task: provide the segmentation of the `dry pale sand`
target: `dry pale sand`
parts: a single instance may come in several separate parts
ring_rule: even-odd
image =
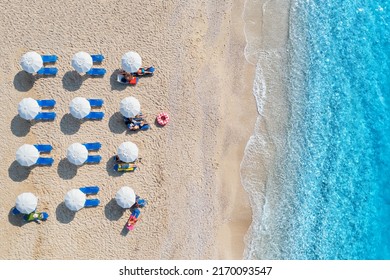
[[[248,199],[240,184],[239,169],[245,144],[252,130],[255,118],[255,108],[251,90],[253,70],[245,61],[243,53],[245,41],[241,16],[244,1],[189,1],[173,0],[150,2],[135,0],[128,4],[121,1],[106,0],[66,1],[1,1],[0,83],[2,120],[0,126],[0,173],[0,259],[241,259],[244,248],[243,240],[251,219]],[[119,113],[119,101],[127,96],[134,96],[140,100],[143,112],[152,124],[157,113],[167,110],[172,120],[166,128],[159,128],[153,124],[150,131],[128,134]],[[145,65],[153,65],[157,68],[155,76],[141,79],[136,87],[125,87],[115,81],[122,54],[130,50],[138,51]],[[58,75],[53,78],[34,78],[22,71],[18,63],[22,54],[30,50],[58,55]],[[150,202],[142,211],[141,220],[134,231],[128,233],[122,229],[129,216],[129,211],[122,211],[113,199],[117,190],[124,185],[129,185],[142,197]],[[56,100],[56,121],[30,124],[17,116],[17,104],[25,97]],[[15,151],[24,143],[50,143],[54,148],[51,154],[56,162],[51,167],[22,168],[15,160]],[[49,212],[49,220],[41,224],[21,223],[21,218],[9,215],[18,193],[31,191],[39,197],[38,210]],[[105,117],[102,121],[78,122],[69,115],[68,107],[70,100],[77,96],[103,98]],[[122,174],[112,171],[112,157],[122,141],[133,141],[139,146],[143,164],[138,172]],[[98,165],[74,167],[66,160],[66,149],[73,142],[102,142],[101,154],[104,160]],[[94,209],[83,209],[76,213],[68,211],[63,202],[66,191],[86,185],[98,185],[101,190],[98,196],[102,205]],[[71,57],[78,51],[104,54],[106,58],[101,66],[108,70],[104,78],[84,78],[75,73],[70,65]]]

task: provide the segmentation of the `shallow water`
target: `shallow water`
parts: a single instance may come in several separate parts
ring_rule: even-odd
[[[260,113],[254,135],[249,141],[241,167],[243,185],[251,196],[254,220],[248,235],[245,258],[278,259],[390,259],[390,114],[389,110],[390,100],[390,29],[389,25],[390,11],[390,1],[346,1],[326,0],[306,1],[292,0],[289,12],[288,41],[286,46],[287,64],[285,81],[288,118],[284,138],[274,142],[274,164],[264,164],[264,149],[269,141],[276,138],[261,132],[262,106],[273,92],[264,83],[263,57],[259,56],[254,90]],[[248,49],[258,48],[259,54],[264,45],[259,44]]]

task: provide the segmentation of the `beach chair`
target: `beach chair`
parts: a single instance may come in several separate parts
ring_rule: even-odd
[[[37,74],[42,75],[56,75],[58,71],[58,69],[53,67],[44,67],[40,69],[37,73]]]
[[[140,210],[137,208],[133,209],[132,208],[130,218],[128,220],[126,224],[126,228],[129,230],[133,230],[135,225],[139,220]]]
[[[104,101],[101,99],[88,99],[89,102],[91,107],[100,107],[103,105]]]
[[[100,142],[95,142],[91,143],[83,143],[83,144],[87,149],[89,151],[95,151],[100,149],[102,145],[101,144]]]
[[[133,172],[137,169],[137,165],[128,163],[123,163],[125,164],[115,164],[114,166],[114,170],[118,172]]]
[[[50,100],[35,100],[37,101],[39,106],[42,107],[54,107],[56,103],[56,101],[52,99],[48,99]]]
[[[14,206],[11,213],[14,215],[18,215],[22,213],[15,207]]]
[[[98,199],[87,199],[85,203],[84,207],[95,207],[99,205],[100,204],[100,200]]]
[[[54,160],[53,158],[41,157],[39,157],[36,163],[37,165],[50,166],[53,164]]]
[[[43,62],[44,63],[55,63],[57,61],[58,57],[55,55],[41,55]]]
[[[47,145],[43,145],[38,144],[34,145],[38,150],[41,153],[47,153],[52,152],[50,151],[54,148],[52,146],[48,144]]]
[[[48,213],[44,212],[40,212],[36,213],[37,212],[32,212],[32,213],[24,215],[23,218],[24,220],[28,222],[35,221],[45,221],[47,220],[49,216]],[[39,215],[36,217],[34,217],[35,214]]]
[[[100,162],[102,158],[100,155],[89,155],[86,161],[85,162],[85,163],[94,164],[100,163]]]
[[[100,190],[98,186],[89,186],[87,187],[83,187],[79,188],[84,194],[89,195],[96,195],[99,191]]]
[[[93,54],[95,55],[91,55],[93,62],[94,63],[100,63],[104,60],[104,56],[101,54]]]
[[[41,120],[50,121],[55,119],[56,115],[56,113],[54,112],[41,112],[33,119],[37,120]]]
[[[94,120],[99,120],[103,119],[104,115],[104,113],[102,112],[91,112],[84,118]]]
[[[138,77],[133,77],[133,78],[129,83],[126,79],[124,75],[120,74],[118,74],[117,77],[117,82],[122,83],[120,84],[135,85],[138,83],[139,79]]]
[[[104,76],[106,72],[106,69],[102,68],[92,68],[87,72],[86,73],[87,75],[96,76]]]

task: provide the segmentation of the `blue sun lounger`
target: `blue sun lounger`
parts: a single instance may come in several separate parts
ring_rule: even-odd
[[[91,107],[100,107],[103,105],[104,101],[101,99],[88,99],[89,102]]]
[[[56,101],[52,99],[48,100],[35,100],[37,101],[39,106],[42,107],[54,107],[56,103]]]
[[[83,144],[87,149],[89,151],[95,151],[100,149],[102,145],[101,144],[100,142],[96,142],[92,143],[83,143]]]
[[[104,56],[101,54],[94,54],[96,55],[91,55],[93,62],[94,63],[100,63],[104,60]]]
[[[44,67],[40,69],[37,73],[37,74],[42,75],[56,75],[58,71],[58,69],[54,67]]]
[[[87,72],[85,73],[92,76],[104,76],[105,72],[106,74],[106,69],[102,68],[92,68]]]
[[[85,162],[85,163],[94,164],[100,163],[100,162],[102,158],[100,155],[89,155],[86,161]]]
[[[47,144],[45,145],[37,144],[35,145],[34,145],[38,150],[41,153],[45,153],[52,152],[50,151],[54,148],[51,145]]]
[[[41,55],[43,62],[44,63],[54,63],[56,62],[58,57],[55,55]]]
[[[39,157],[36,163],[37,165],[41,165],[50,166],[53,164],[54,160],[53,158],[41,157]]]
[[[98,199],[87,199],[84,206],[87,207],[95,207],[99,205],[100,204],[100,200]]]
[[[49,120],[54,120],[56,116],[56,113],[54,112],[41,112],[33,119],[38,120],[46,120],[51,121]]]
[[[22,213],[15,207],[13,208],[11,213],[14,215],[17,215]]]
[[[104,115],[104,113],[102,112],[91,112],[84,118],[94,120],[99,120],[103,119]]]
[[[79,188],[84,194],[89,195],[96,195],[99,191],[99,187],[97,186],[89,186],[87,187],[83,187]]]

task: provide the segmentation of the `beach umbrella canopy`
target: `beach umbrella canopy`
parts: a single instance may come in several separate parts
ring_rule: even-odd
[[[67,152],[67,157],[70,163],[77,165],[81,165],[87,160],[88,156],[88,151],[86,147],[80,143],[74,143],[68,147]]]
[[[122,67],[126,72],[133,73],[138,71],[138,70],[142,65],[142,61],[141,57],[138,53],[131,51],[126,53],[122,56],[121,63],[122,61]]]
[[[127,186],[124,186],[117,192],[115,197],[117,204],[123,208],[129,208],[133,205],[134,205],[136,201],[136,197],[135,193],[133,189]]]
[[[138,157],[138,149],[137,145],[129,141],[127,142],[123,142],[119,147],[117,152],[118,154],[119,159],[124,162],[131,162],[135,161]]]
[[[33,145],[27,144],[25,144],[20,147],[19,148],[16,153],[16,159],[20,165],[25,166],[30,166],[36,163],[40,155],[40,154],[37,148]]]
[[[86,200],[86,196],[81,190],[77,189],[73,189],[68,192],[67,193],[65,197],[65,204],[69,210],[70,209],[72,211],[77,211],[84,207]]]
[[[21,118],[28,120],[33,120],[38,114],[41,110],[41,108],[38,103],[37,101],[32,98],[25,98],[19,103],[18,108],[18,112]]]
[[[120,103],[120,111],[122,115],[128,118],[130,118],[134,117],[139,114],[141,110],[139,101],[135,98],[130,96],[123,99]]]
[[[90,113],[91,109],[91,107],[89,102],[86,98],[80,97],[75,97],[70,103],[69,109],[70,107],[70,113],[76,118],[81,119],[85,117]]]
[[[79,73],[84,73],[88,71],[92,68],[93,62],[91,55],[85,52],[77,52],[73,57],[71,63],[72,67]]]
[[[16,209],[20,212],[24,214],[29,214],[34,211],[37,207],[38,198],[33,194],[29,192],[27,192],[19,195],[16,200]]]
[[[20,64],[25,71],[32,74],[33,73],[35,73],[43,67],[43,61],[42,56],[35,52],[26,52],[22,57],[20,61]]]

